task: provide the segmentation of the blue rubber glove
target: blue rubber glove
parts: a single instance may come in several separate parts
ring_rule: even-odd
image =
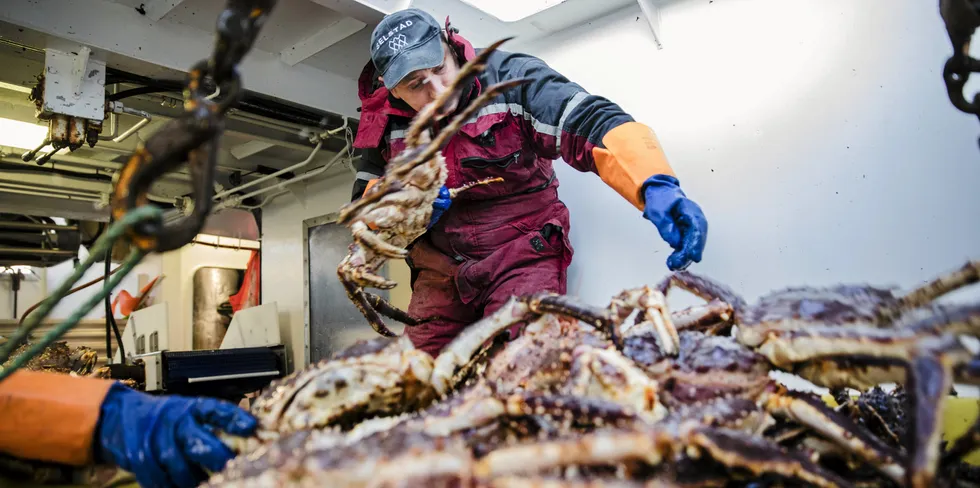
[[[426,229],[430,229],[439,219],[442,215],[449,207],[451,203],[450,193],[447,187],[443,185],[437,197],[433,203],[433,208],[429,225]]]
[[[643,193],[645,201],[644,217],[656,226],[661,236],[675,251],[667,259],[667,266],[672,271],[685,269],[693,262],[701,262],[707,235],[708,225],[701,208],[687,197],[681,189],[678,180],[670,175],[653,175],[643,183]]]
[[[248,413],[231,403],[209,398],[191,398],[179,396],[151,396],[116,383],[110,389],[102,405],[96,432],[96,456],[99,461],[113,464],[133,474],[141,487],[194,487],[207,478],[206,470],[213,472],[220,471],[235,454],[213,434],[213,430],[219,429],[233,435],[248,436],[254,432],[258,421]]]

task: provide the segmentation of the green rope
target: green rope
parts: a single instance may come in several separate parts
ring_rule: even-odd
[[[108,259],[115,242],[126,233],[129,228],[143,221],[162,221],[162,210],[156,207],[147,205],[133,210],[118,221],[109,226],[92,247],[88,257],[73,272],[41,305],[35,312],[28,316],[23,325],[12,334],[8,341],[0,347],[0,364],[5,363],[13,352],[18,348],[41,323],[94,263],[101,257]],[[95,294],[70,316],[21,355],[8,367],[0,370],[0,382],[21,367],[72,328],[90,311],[105,298],[147,254],[135,247],[117,272],[108,281],[107,286],[103,287],[101,292]]]

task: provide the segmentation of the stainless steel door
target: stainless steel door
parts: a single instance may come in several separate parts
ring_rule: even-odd
[[[307,343],[310,363],[314,363],[346,347],[360,339],[379,337],[368,324],[366,320],[349,299],[337,275],[337,267],[347,253],[352,240],[349,229],[335,223],[335,214],[305,221],[307,240],[306,250],[308,307],[307,314]],[[405,325],[389,320],[385,320],[391,330],[400,334]],[[387,291],[373,289],[369,291],[387,299],[389,295]],[[378,274],[388,277],[387,265]]]

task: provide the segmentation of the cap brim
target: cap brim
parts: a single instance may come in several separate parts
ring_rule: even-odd
[[[436,35],[423,43],[398,53],[392,60],[387,71],[382,75],[386,87],[391,90],[409,74],[417,70],[434,68],[442,64],[445,55],[443,43],[440,36]]]

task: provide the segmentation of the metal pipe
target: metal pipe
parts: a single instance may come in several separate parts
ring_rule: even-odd
[[[89,198],[99,198],[103,192],[86,190],[76,190],[60,188],[49,188],[42,186],[38,186],[4,181],[0,181],[0,188],[5,189],[10,189],[24,191],[34,191],[42,193],[55,193],[67,196],[75,196]]]
[[[9,230],[26,230],[30,231],[51,230],[77,231],[79,230],[77,225],[69,225],[49,224],[29,222],[0,221],[0,229]]]
[[[125,105],[120,102],[114,102],[115,106],[115,111],[132,115],[140,117],[146,119],[152,119],[152,114],[146,111],[125,106]]]
[[[20,232],[12,232],[0,230],[0,240],[7,241],[19,241],[17,242],[39,245],[45,242],[50,237],[39,232],[30,233]]]
[[[99,141],[109,141],[113,140],[116,136],[118,131],[118,118],[116,114],[110,111],[109,115],[110,131],[109,135],[99,135],[98,138]]]
[[[267,181],[285,173],[290,172],[307,165],[311,162],[322,146],[323,142],[321,139],[313,149],[309,156],[303,161],[288,167],[239,186],[222,192],[215,195],[212,199],[215,201],[260,183]]]
[[[110,134],[105,136],[101,135],[98,136],[98,140],[102,141],[111,140],[116,137],[118,130],[118,118],[115,112],[110,111],[109,115],[110,129]],[[118,93],[119,84],[113,84],[112,95]]]
[[[242,246],[235,246],[226,244],[214,243],[207,242],[196,240],[191,240],[191,244],[197,245],[201,245],[210,246],[216,248],[238,250],[249,250],[261,252],[261,243],[260,247]]]
[[[42,255],[66,257],[72,257],[77,255],[77,251],[58,250],[48,249],[34,249],[20,248],[0,247],[0,255],[6,254],[19,255]]]
[[[348,144],[342,149],[328,162],[324,165],[320,167],[281,183],[277,186],[281,188],[315,177],[325,172],[325,171],[333,166],[345,156],[350,144]]]
[[[144,118],[138,122],[125,132],[111,140],[115,143],[119,143],[130,137],[133,134],[149,123],[151,119],[147,118]]]
[[[228,201],[235,201],[240,202],[248,198],[257,196],[275,189],[283,189],[287,186],[316,176],[323,173],[329,168],[333,166],[345,155],[346,151],[349,146],[345,146],[345,148],[340,151],[329,161],[325,165],[283,182],[262,188],[241,196],[238,196],[221,201],[214,208],[219,209],[225,208],[229,205]]]
[[[6,193],[53,198],[57,198],[69,200],[86,201],[96,203],[100,202],[102,200],[98,198],[76,196],[72,196],[49,193],[25,190],[5,189],[0,189],[0,193]]]
[[[104,161],[76,156],[68,154],[58,154],[52,158],[55,162],[82,167],[97,168],[112,173],[122,169],[123,163],[108,161]],[[162,178],[183,182],[188,182],[192,179],[189,174],[181,172],[173,172],[162,175]],[[20,158],[6,157],[2,157],[1,161],[24,164]],[[133,151],[120,151],[128,154]]]
[[[247,210],[253,210],[262,208],[276,198],[277,198],[288,193],[287,189],[279,192],[267,196],[257,205],[250,206],[248,205],[241,205],[240,208]]]

